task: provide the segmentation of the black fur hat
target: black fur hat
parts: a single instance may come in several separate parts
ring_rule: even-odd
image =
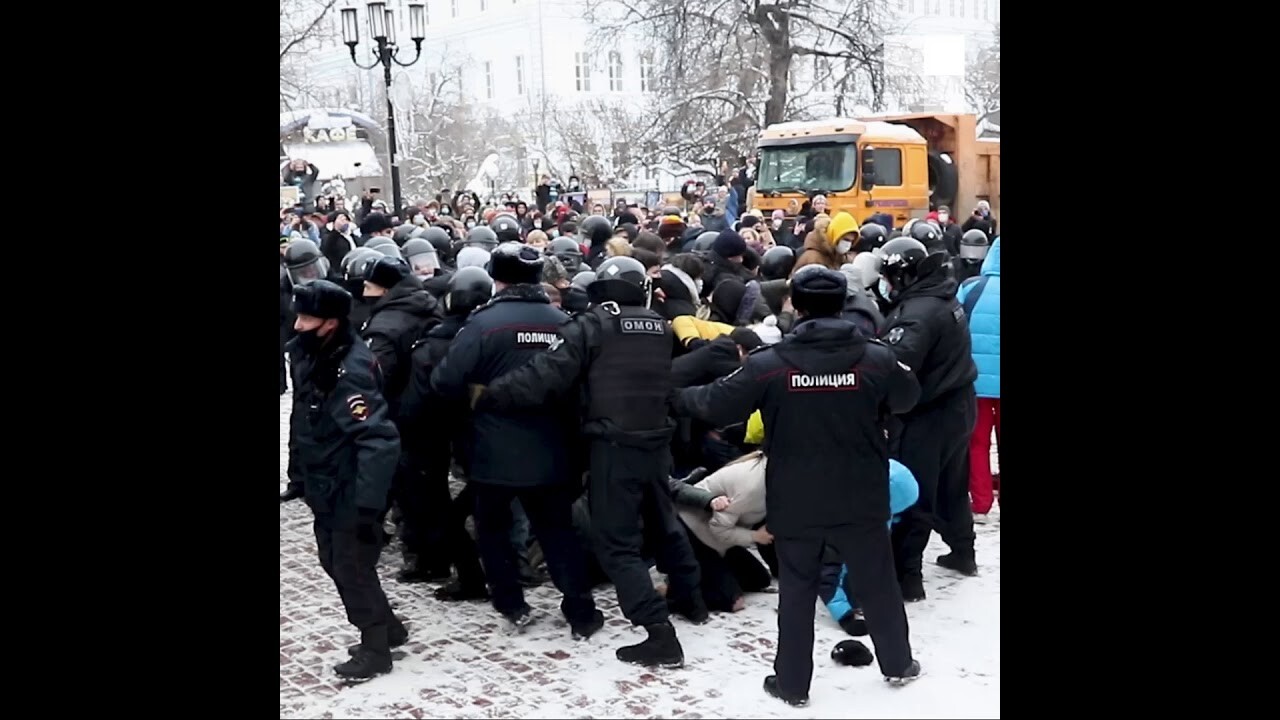
[[[352,295],[342,287],[328,280],[319,279],[294,288],[292,298],[292,309],[294,313],[324,319],[344,319],[349,316],[352,305]]]

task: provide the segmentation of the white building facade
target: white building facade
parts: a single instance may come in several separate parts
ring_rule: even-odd
[[[408,105],[439,86],[494,114],[532,119],[521,128],[528,148],[514,165],[530,177],[533,159],[568,174],[566,160],[558,150],[546,117],[571,113],[585,102],[606,102],[641,113],[653,84],[653,62],[643,38],[625,38],[600,48],[584,15],[584,0],[426,0],[426,35],[420,60],[409,68],[393,68],[393,100],[407,121]],[[306,80],[329,108],[359,106],[379,118],[383,81],[383,68],[363,71],[355,67],[341,39],[339,7],[349,4],[359,8],[361,36],[356,58],[365,65],[372,61],[363,0],[340,0],[328,19],[333,23],[321,48],[307,56]],[[959,36],[969,56],[991,40],[1000,15],[999,0],[884,0],[896,35],[919,37]],[[834,114],[833,89],[819,81],[822,59],[800,56],[793,67],[793,92],[811,94],[818,104],[807,111],[817,116]],[[387,8],[396,14],[401,58],[412,58],[413,44],[408,39],[408,0],[387,0]],[[663,186],[661,190],[672,190],[679,179],[656,170],[643,172],[633,183]],[[960,110],[951,96],[932,103],[950,111]],[[868,108],[844,108],[845,113],[866,112]]]

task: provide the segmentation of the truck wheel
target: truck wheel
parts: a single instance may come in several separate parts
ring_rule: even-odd
[[[930,152],[928,156],[928,168],[930,192],[930,205],[935,208],[942,205],[953,206],[955,201],[958,190],[958,176],[956,167],[949,155]],[[953,207],[953,214],[957,210]]]

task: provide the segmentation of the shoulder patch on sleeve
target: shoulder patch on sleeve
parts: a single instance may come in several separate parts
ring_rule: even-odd
[[[563,337],[557,336],[548,346],[546,350],[549,352],[552,352],[564,345],[564,341]]]
[[[347,402],[350,414],[353,419],[360,422],[365,421],[369,415],[369,408],[363,394],[356,394],[347,398]]]
[[[891,329],[887,335],[886,339],[889,344],[897,344],[903,336],[905,331],[902,327],[896,327]]]

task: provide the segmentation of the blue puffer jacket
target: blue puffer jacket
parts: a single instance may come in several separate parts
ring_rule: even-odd
[[[973,357],[979,373],[975,386],[977,397],[1000,399],[1000,238],[996,237],[982,266],[980,278],[971,279],[961,286],[956,299],[963,304],[969,292],[973,291],[982,278],[986,278],[986,283],[969,319]]]
[[[917,501],[919,492],[917,481],[909,469],[896,460],[889,459],[889,484],[891,517],[890,526],[898,520],[897,516],[911,506]],[[837,621],[846,615],[853,607],[844,589],[844,583],[847,567],[842,564],[839,568],[838,576],[835,581],[834,592],[826,603],[828,610]]]

